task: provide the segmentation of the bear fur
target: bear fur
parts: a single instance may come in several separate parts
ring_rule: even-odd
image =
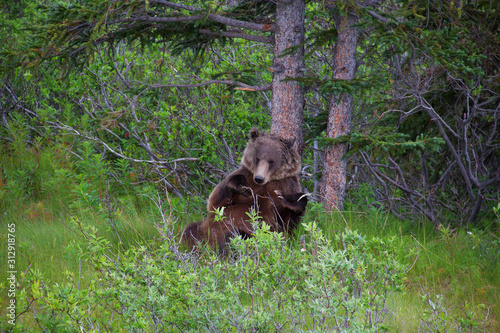
[[[306,208],[307,202],[307,197],[302,191],[299,179],[301,168],[300,157],[292,141],[284,139],[272,134],[262,133],[253,128],[250,133],[250,140],[244,153],[240,167],[229,175],[215,187],[209,198],[207,207],[209,214],[204,222],[192,223],[185,228],[181,240],[190,247],[194,246],[199,242],[207,242],[212,249],[217,249],[220,253],[224,252],[227,243],[234,235],[240,235],[244,238],[252,237],[253,231],[253,226],[249,219],[248,213],[253,209],[257,213],[261,220],[270,225],[272,231],[284,231],[289,232],[296,227]],[[215,221],[216,214],[214,210],[223,208],[222,221]]]

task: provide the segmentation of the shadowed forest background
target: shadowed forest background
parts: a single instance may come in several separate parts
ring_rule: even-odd
[[[0,1],[0,213],[2,241],[0,281],[1,307],[0,331],[66,332],[275,331],[309,331],[494,332],[500,328],[500,189],[500,6],[497,1],[296,1],[193,1],[135,0],[57,1]],[[205,218],[206,201],[213,187],[238,166],[252,127],[294,138],[302,154],[302,185],[311,198],[301,227],[290,237],[259,227],[253,239],[234,239],[233,255],[221,259],[209,250],[191,254],[178,243],[185,224]],[[8,323],[7,239],[10,225],[15,225],[16,301],[15,325]],[[248,216],[259,226],[259,216]]]

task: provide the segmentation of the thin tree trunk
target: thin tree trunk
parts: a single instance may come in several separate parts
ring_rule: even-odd
[[[303,116],[304,94],[303,89],[296,81],[283,81],[284,79],[301,77],[304,69],[304,48],[300,47],[291,54],[284,56],[280,56],[287,48],[300,45],[304,40],[304,13],[305,9],[304,0],[277,0],[275,31],[275,39],[272,90],[271,127],[271,132],[290,139],[295,139],[300,151],[303,143],[302,130]]]
[[[320,187],[320,201],[324,203],[326,209],[331,210],[337,208],[342,211],[346,192],[347,170],[347,160],[343,158],[347,149],[347,144],[343,143],[337,143],[326,148],[322,174],[322,179]],[[335,66],[333,76],[334,79],[351,80],[354,76],[356,69],[356,63],[355,54],[359,33],[359,29],[353,26],[358,22],[357,16],[350,14],[346,16],[338,17],[336,21],[338,32],[338,39],[335,45],[334,52],[334,62]],[[346,93],[344,93],[339,96],[332,96],[330,102],[330,107],[326,133],[327,137],[334,138],[351,133],[351,119],[353,104],[353,97]]]

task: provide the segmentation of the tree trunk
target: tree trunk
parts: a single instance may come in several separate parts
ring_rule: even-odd
[[[277,0],[275,31],[275,39],[272,90],[271,125],[271,132],[290,139],[295,138],[300,152],[303,143],[302,130],[303,116],[304,94],[303,89],[296,81],[283,81],[284,79],[301,77],[305,67],[304,62],[304,49],[302,46],[290,54],[285,56],[279,57],[287,48],[299,45],[304,42],[304,13],[305,9],[304,0]]]
[[[342,211],[346,192],[347,170],[347,160],[343,158],[347,149],[347,144],[343,143],[338,143],[330,146],[325,149],[325,153],[320,190],[320,200],[324,203],[324,207],[329,210],[338,209]],[[338,33],[338,39],[334,48],[334,66],[333,79],[350,80],[354,77],[356,69],[356,63],[355,54],[359,33],[359,29],[353,26],[358,22],[357,16],[350,14],[346,16],[337,17],[336,22]],[[351,133],[351,119],[353,104],[353,97],[347,93],[343,93],[338,96],[331,96],[330,105],[327,127],[327,137],[334,138]]]

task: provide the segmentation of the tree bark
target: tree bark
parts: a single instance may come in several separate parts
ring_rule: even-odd
[[[347,143],[336,143],[326,148],[323,166],[322,177],[320,188],[320,201],[324,203],[324,207],[328,210],[332,210],[336,208],[342,211],[346,192],[347,170],[347,160],[343,158],[347,150]],[[359,29],[353,26],[358,22],[358,17],[351,13],[348,16],[337,17],[336,22],[338,33],[338,39],[334,48],[334,57],[333,62],[334,64],[333,79],[350,80],[354,77],[356,69],[356,61],[355,57],[356,49],[359,33]],[[350,134],[351,130],[351,118],[353,106],[353,97],[347,93],[343,93],[338,96],[331,96],[326,136],[332,138]]]
[[[284,51],[290,47],[301,45],[304,41],[304,13],[305,9],[304,0],[281,0],[277,2],[275,32],[274,61],[273,66],[272,96],[271,117],[271,133],[277,134],[288,139],[295,139],[300,153],[302,150],[303,141],[302,130],[303,116],[304,94],[303,88],[295,81],[283,81],[284,79],[301,77],[305,68],[304,61],[304,48],[300,46],[292,53],[285,56],[281,56]]]

